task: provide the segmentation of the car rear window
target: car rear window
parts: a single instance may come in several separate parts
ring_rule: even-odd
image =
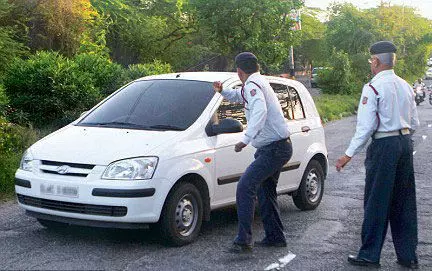
[[[76,125],[85,126],[96,126],[120,128],[159,130],[185,130],[196,121],[208,104],[214,95],[211,83],[199,81],[175,80],[145,80],[131,83],[122,89],[94,110]]]

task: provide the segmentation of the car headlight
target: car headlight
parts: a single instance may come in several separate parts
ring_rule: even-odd
[[[26,150],[23,155],[20,163],[20,167],[19,168],[26,171],[33,171],[33,166],[34,168],[33,161],[33,157],[30,151],[31,150]]]
[[[152,178],[158,162],[158,157],[140,157],[138,158],[134,158],[117,161],[110,164],[104,172],[101,179],[131,180],[143,180]]]

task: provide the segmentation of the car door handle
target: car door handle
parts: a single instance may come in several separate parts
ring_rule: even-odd
[[[303,126],[301,129],[302,132],[309,132],[311,130],[309,126]]]

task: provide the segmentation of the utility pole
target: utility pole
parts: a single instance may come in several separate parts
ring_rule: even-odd
[[[296,10],[292,9],[290,13],[291,21],[292,19],[295,23],[293,27],[290,29],[293,31],[300,31],[301,29],[301,25],[300,10]],[[289,68],[290,76],[293,77],[295,76],[295,69],[294,52],[292,44],[290,47],[289,54]]]
[[[295,76],[295,72],[294,57],[293,47],[291,44],[289,54],[289,62],[290,62],[289,64],[290,76],[293,77]]]

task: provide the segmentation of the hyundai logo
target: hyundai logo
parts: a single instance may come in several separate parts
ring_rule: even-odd
[[[70,166],[66,165],[61,165],[63,166],[59,166],[56,170],[58,174],[62,174],[63,175],[68,173],[70,169]]]

